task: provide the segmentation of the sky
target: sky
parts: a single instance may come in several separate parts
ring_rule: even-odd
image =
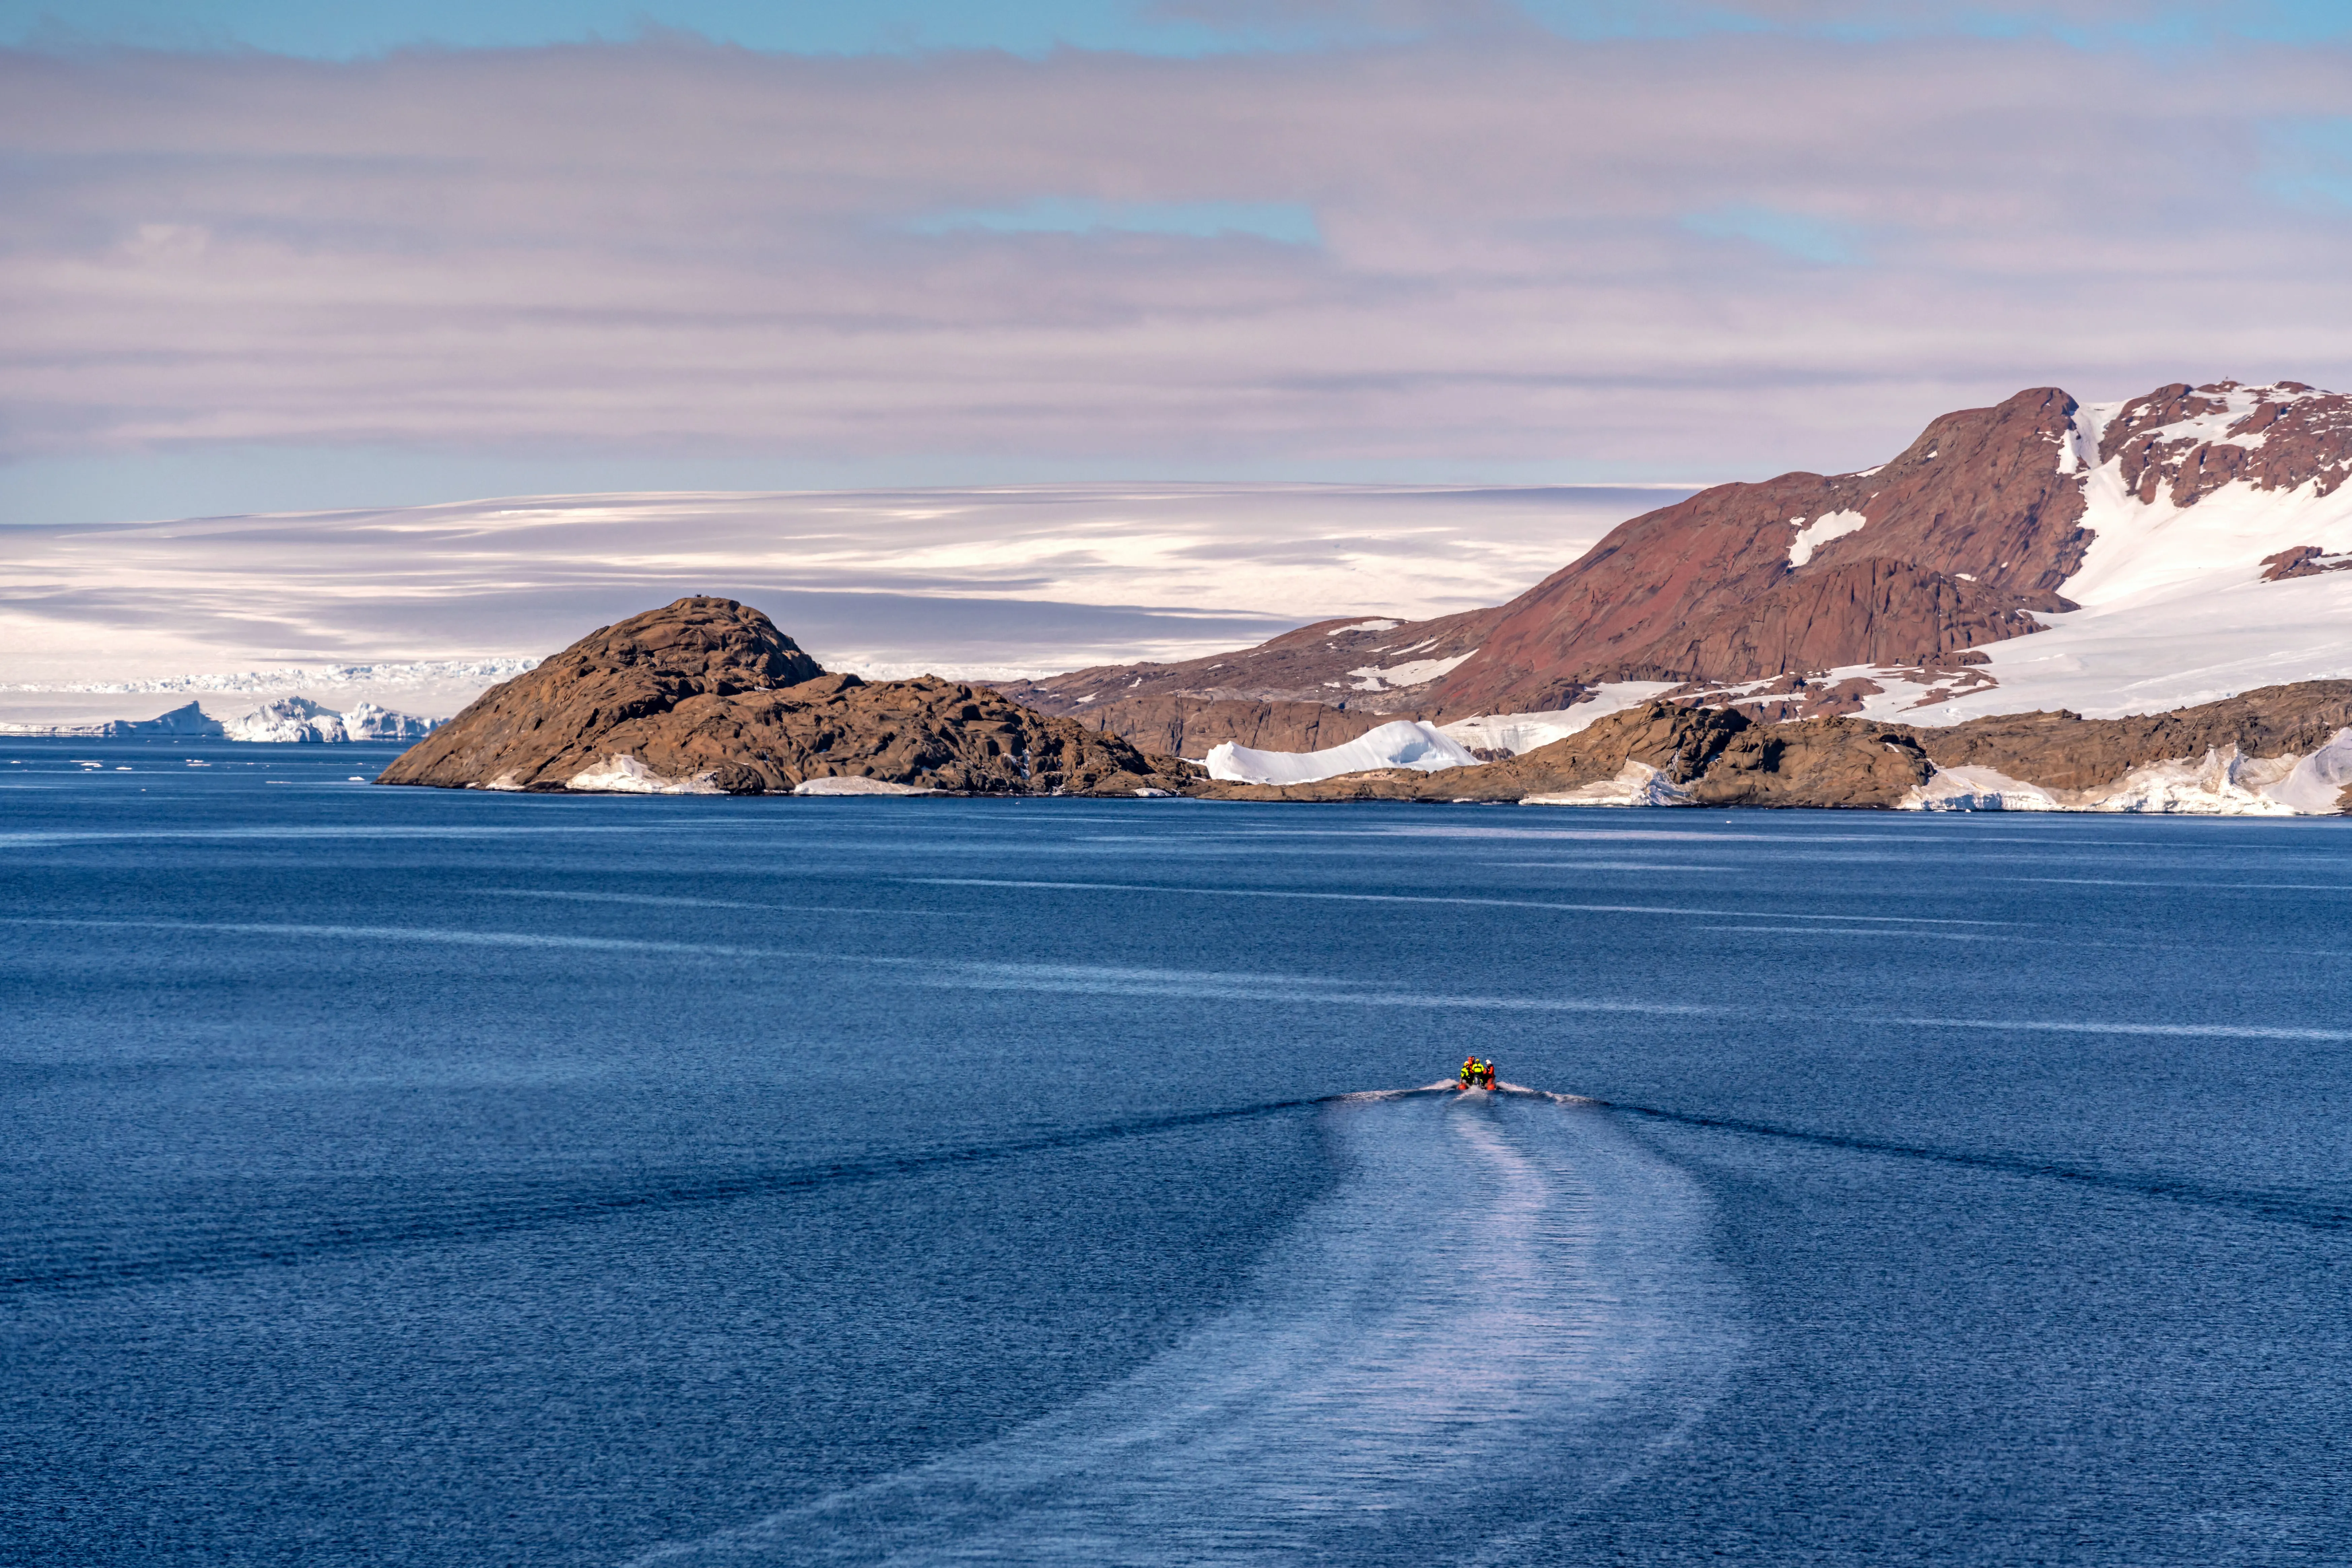
[[[2051,384],[2090,401],[2223,377],[2352,384],[2344,284],[2352,225],[2352,5],[2052,3],[2030,7],[1800,0],[1649,5],[1490,0],[1046,0],[1028,5],[472,0],[358,6],[280,0],[0,0],[0,523],[37,524],[431,502],[500,494],[1155,480],[1503,483],[1701,481],[1875,463],[1939,413]]]

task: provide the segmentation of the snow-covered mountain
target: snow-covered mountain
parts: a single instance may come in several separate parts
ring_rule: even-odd
[[[2086,549],[2060,588],[2071,607],[2035,614],[2035,634],[1978,645],[1983,661],[1956,678],[1895,666],[1832,670],[1829,685],[1853,679],[1881,689],[1864,695],[1860,711],[1914,723],[1946,724],[1985,713],[2065,708],[2095,717],[2157,711],[2207,702],[2261,687],[2352,674],[2352,399],[2293,384],[2252,388],[2226,384],[2074,409],[2060,469],[2079,469]]]
[[[1022,700],[1124,731],[1129,713],[1165,732],[1179,703],[1203,731],[1220,703],[1318,700],[1370,725],[1378,715],[1436,720],[1467,745],[1515,751],[1572,731],[1605,711],[1659,694],[1734,703],[1768,719],[1847,712],[1931,725],[1987,714],[2062,707],[2094,716],[2156,712],[2279,683],[2352,675],[2352,400],[2297,384],[2173,385],[2120,403],[2083,405],[2054,386],[1937,418],[1906,451],[1874,469],[1719,486],[1618,526],[1583,555],[1507,605],[1422,622],[1328,621],[1248,649],[1179,664],[1097,667],[1020,688]]]

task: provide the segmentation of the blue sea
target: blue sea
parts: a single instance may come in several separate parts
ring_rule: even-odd
[[[0,742],[0,1561],[63,1564],[952,1564],[2345,1563],[2352,1546],[2352,824],[2310,821],[1034,801],[561,798],[368,787],[394,748],[179,742]],[[1439,1089],[1468,1051],[1496,1059],[1505,1092]]]

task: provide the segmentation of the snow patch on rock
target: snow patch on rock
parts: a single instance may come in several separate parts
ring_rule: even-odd
[[[2346,787],[2352,786],[2352,726],[2337,731],[2328,743],[2306,756],[2295,760],[2294,767],[2265,792],[2271,799],[2287,805],[2301,815],[2328,815],[2336,812],[2336,804]]]
[[[652,772],[635,756],[615,753],[605,762],[581,772],[567,781],[565,788],[573,792],[664,795],[718,795],[725,793],[712,782],[709,771],[684,779],[672,779]]]
[[[1789,563],[1792,568],[1805,566],[1820,546],[1855,531],[1866,525],[1867,518],[1859,510],[1840,510],[1824,514],[1809,523],[1801,517],[1790,519],[1798,528],[1789,550]]]
[[[1358,678],[1353,689],[1373,691],[1423,685],[1449,672],[1471,658],[1477,650],[1474,649],[1452,658],[1410,661],[1384,668],[1370,666],[1349,670],[1348,674]]]

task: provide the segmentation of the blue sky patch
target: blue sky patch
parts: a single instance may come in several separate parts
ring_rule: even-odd
[[[2352,205],[2352,116],[2273,121],[2263,128],[2264,157],[2263,186],[2273,194],[2299,205]]]
[[[1863,250],[1861,231],[1848,226],[1760,205],[1731,204],[1685,216],[1681,221],[1684,228],[1709,237],[1747,239],[1806,261],[1822,265],[1863,265],[1870,259]]]
[[[1444,12],[1339,1],[1185,7],[1146,0],[405,0],[402,4],[354,5],[346,0],[0,0],[0,46],[119,45],[193,52],[247,49],[300,58],[349,59],[415,46],[467,48],[631,40],[665,28],[757,50],[823,55],[985,47],[1034,57],[1064,47],[1170,56],[1381,44],[1491,23],[1496,14],[1470,6],[1452,24]],[[2352,37],[2352,6],[2339,0],[2157,0],[2094,22],[2063,22],[2023,2],[1927,6],[1903,0],[1853,5],[1832,21],[1808,21],[1757,0],[1517,0],[1503,8],[1561,37],[1676,39],[1719,34],[1782,33],[1863,40],[1933,36],[1990,37],[2050,37],[2083,47],[2120,47],[2171,51],[2224,37],[2306,43]]]

